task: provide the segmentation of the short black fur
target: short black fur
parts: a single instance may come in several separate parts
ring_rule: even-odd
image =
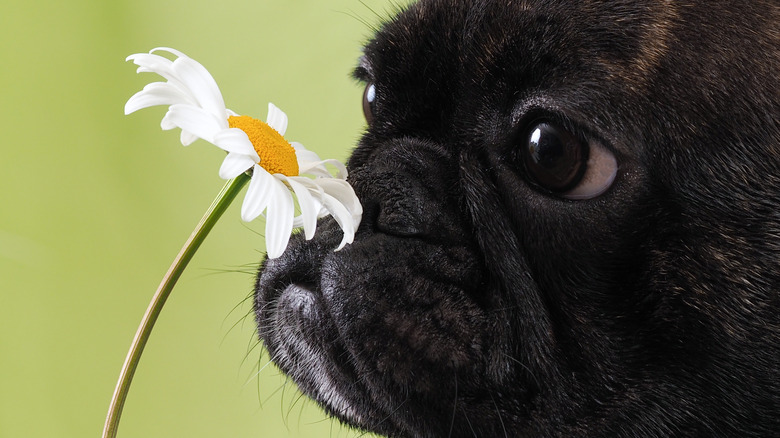
[[[774,0],[584,0],[421,0],[384,25],[367,47],[356,76],[377,88],[371,123],[349,162],[350,179],[366,211],[354,243],[335,253],[341,231],[327,220],[311,242],[296,235],[282,258],[266,261],[256,284],[256,310],[261,336],[277,364],[329,412],[352,426],[396,437],[648,437],[665,436],[772,437],[780,434],[780,5]],[[517,157],[518,134],[531,114],[552,114],[614,156],[619,168],[607,192],[592,199],[572,201],[539,189]]]

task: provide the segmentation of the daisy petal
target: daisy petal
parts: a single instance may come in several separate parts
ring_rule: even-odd
[[[325,194],[322,198],[324,206],[335,220],[343,231],[343,238],[336,250],[341,250],[347,243],[352,243],[357,225],[354,221],[354,217],[346,207],[334,197],[327,194]]]
[[[198,101],[190,88],[183,82],[181,77],[174,67],[175,61],[153,53],[160,51],[168,52],[178,58],[184,58],[191,59],[182,52],[171,48],[162,47],[153,49],[147,54],[140,54],[141,56],[136,59],[136,63],[145,61],[150,64],[140,65],[138,70],[139,74],[142,70],[156,73],[167,79],[169,83],[179,88],[190,96],[193,101]]]
[[[319,213],[323,206],[322,202],[318,198],[322,197],[322,192],[317,185],[307,178],[295,177],[288,177],[286,180],[296,195],[301,212],[301,224],[304,230],[305,237],[308,241],[314,236],[316,229],[317,221]],[[312,191],[318,195],[312,197]]]
[[[131,55],[126,58],[127,61],[132,61],[139,66],[137,69],[137,73],[143,73],[148,72],[155,73],[172,82],[180,82],[176,76],[172,68],[173,61],[170,60],[161,56],[148,53],[141,53]]]
[[[266,226],[265,230],[266,246],[269,258],[277,258],[283,253],[289,241],[292,228],[294,212],[294,205],[291,193],[281,181],[277,180],[274,184],[271,184],[269,188],[273,191],[272,199],[268,206],[266,213]]]
[[[224,119],[227,125],[227,114],[224,101],[220,91],[215,81],[208,71],[199,62],[187,57],[180,57],[173,62],[173,69],[186,88],[190,91],[200,104],[201,107],[219,119]]]
[[[288,122],[288,118],[286,114],[280,109],[273,104],[269,102],[268,107],[268,113],[267,117],[266,124],[275,130],[284,137],[287,128]]]
[[[240,129],[236,128],[230,128],[219,132],[214,137],[214,144],[225,151],[233,153],[240,153],[255,158],[255,162],[259,162],[259,157],[246,133]]]
[[[291,142],[290,144],[294,149],[299,162],[318,162],[322,160],[316,153],[305,148],[302,143],[296,142]]]
[[[272,192],[270,187],[277,183],[276,179],[256,163],[253,168],[253,173],[242,205],[241,214],[242,220],[248,222],[253,220],[259,216],[267,206],[271,197]]]
[[[317,179],[317,184],[320,185],[327,194],[333,197],[350,212],[353,217],[356,227],[362,216],[362,207],[351,185],[346,181],[338,179],[323,179]]]
[[[331,173],[325,165],[330,165],[336,169],[336,179],[346,179],[348,174],[345,166],[337,160],[333,159],[328,159],[315,162],[310,162],[299,160],[299,173],[303,174],[306,173],[317,176],[332,178]]]
[[[230,179],[234,178],[240,174],[253,167],[256,162],[246,155],[238,153],[229,153],[225,158],[219,170],[219,176],[224,179]]]
[[[302,175],[307,175],[312,176],[318,178],[332,178],[332,176],[328,170],[320,166],[311,166],[306,163],[299,163],[299,173]]]
[[[222,124],[211,114],[200,108],[189,105],[177,104],[170,107],[162,122],[163,129],[170,129],[171,124],[198,137],[213,143],[215,134],[223,129]]]
[[[141,68],[145,69],[145,72],[151,71],[162,70],[173,71],[168,68],[172,65],[172,61],[161,56],[150,53],[138,53],[130,55],[126,58],[126,61],[132,61]]]
[[[166,130],[171,130],[179,127],[169,119],[165,117],[162,118],[160,125],[161,125],[161,129]],[[188,136],[192,136],[193,134],[188,133]]]
[[[336,174],[335,178],[340,179],[346,180],[348,176],[348,171],[345,165],[339,161],[334,159],[323,160],[323,165],[326,164],[330,165],[336,169]]]
[[[182,52],[178,50],[168,47],[157,47],[153,49],[148,53],[153,53],[158,51],[162,51],[170,53],[177,57],[182,58],[187,58],[189,57]]]
[[[140,91],[131,97],[127,102],[124,109],[126,115],[134,112],[140,109],[159,105],[190,104],[194,103],[187,94],[184,93],[176,87],[168,83],[155,82],[147,85]]]
[[[180,136],[180,140],[183,146],[188,146],[198,139],[199,138],[195,135],[186,131],[182,130]]]

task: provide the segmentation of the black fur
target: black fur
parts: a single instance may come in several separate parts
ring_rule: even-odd
[[[335,253],[340,230],[327,221],[312,242],[296,236],[283,257],[265,263],[256,286],[256,311],[262,338],[277,364],[330,413],[357,427],[396,437],[541,437],[780,436],[780,4],[775,0],[448,0],[422,0],[386,23],[366,48],[366,55],[355,75],[377,88],[372,122],[349,162],[350,178],[366,212],[354,243]],[[549,193],[532,180],[517,151],[519,138],[534,114],[553,118],[610,150],[619,165],[615,181],[604,195],[574,202]]]

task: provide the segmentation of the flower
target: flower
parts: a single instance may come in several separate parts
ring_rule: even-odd
[[[346,180],[347,172],[343,164],[335,160],[321,160],[317,154],[306,149],[302,144],[285,140],[284,136],[288,122],[286,114],[269,102],[266,122],[238,114],[226,108],[221,92],[211,74],[198,62],[171,48],[157,48],[149,52],[130,55],[127,59],[139,66],[137,72],[151,72],[160,75],[168,81],[150,83],[128,100],[125,106],[125,115],[143,108],[160,105],[170,106],[160,125],[165,130],[181,128],[181,143],[186,147],[199,137],[226,151],[227,155],[219,170],[219,177],[229,180],[251,169],[252,175],[241,209],[241,216],[244,221],[251,221],[265,212],[266,222],[266,247],[270,258],[280,257],[287,245],[293,228],[302,226],[307,240],[315,235],[317,219],[331,214],[343,231],[343,238],[337,250],[352,242],[362,215],[362,208],[352,188]],[[173,61],[154,52],[166,52],[176,57]],[[301,212],[298,216],[294,215],[295,205],[294,194]],[[335,167],[336,175],[332,175],[327,166]]]

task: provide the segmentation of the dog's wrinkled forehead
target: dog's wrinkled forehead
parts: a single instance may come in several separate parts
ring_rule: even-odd
[[[483,135],[488,136],[497,119],[505,115],[518,117],[531,105],[540,103],[547,109],[587,123],[588,127],[606,136],[619,135],[613,142],[616,149],[649,164],[652,158],[642,158],[644,151],[623,149],[625,143],[652,142],[709,153],[714,142],[728,148],[729,142],[708,140],[709,130],[749,133],[750,129],[763,130],[763,122],[754,118],[764,106],[770,112],[775,89],[760,78],[770,76],[766,68],[780,68],[777,58],[766,59],[776,52],[776,37],[751,33],[751,29],[776,28],[775,17],[740,13],[740,5],[727,2],[686,4],[668,1],[582,1],[560,0],[538,1],[425,0],[414,4],[382,28],[366,48],[366,56],[355,76],[375,84],[379,101],[373,133],[380,137],[419,136],[444,142]],[[743,93],[745,89],[755,90],[754,94]],[[508,126],[517,120],[506,120]]]
[[[392,22],[388,23],[367,47],[364,68],[359,68],[357,76],[377,84],[377,91],[386,105],[406,110],[383,113],[381,107],[377,109],[385,127],[403,126],[407,135],[419,132],[440,139],[453,134],[452,126],[473,127],[480,121],[470,119],[473,114],[481,114],[483,108],[507,107],[542,93],[557,105],[564,105],[566,112],[579,113],[593,122],[605,124],[605,130],[625,123],[609,119],[620,113],[614,106],[630,104],[636,109],[636,96],[651,93],[654,73],[669,51],[669,37],[674,28],[678,10],[662,1],[644,4],[621,2],[510,1],[498,2],[429,0],[413,5]]]
[[[386,73],[382,79],[389,79],[408,86],[453,85],[459,81],[468,81],[476,85],[487,79],[500,80],[510,77],[528,87],[536,87],[559,82],[573,75],[593,79],[592,72],[600,72],[602,77],[619,77],[642,86],[669,48],[669,38],[678,16],[677,9],[668,2],[641,2],[519,1],[495,2],[430,0],[415,4],[383,28],[367,49],[369,60],[378,63]]]

